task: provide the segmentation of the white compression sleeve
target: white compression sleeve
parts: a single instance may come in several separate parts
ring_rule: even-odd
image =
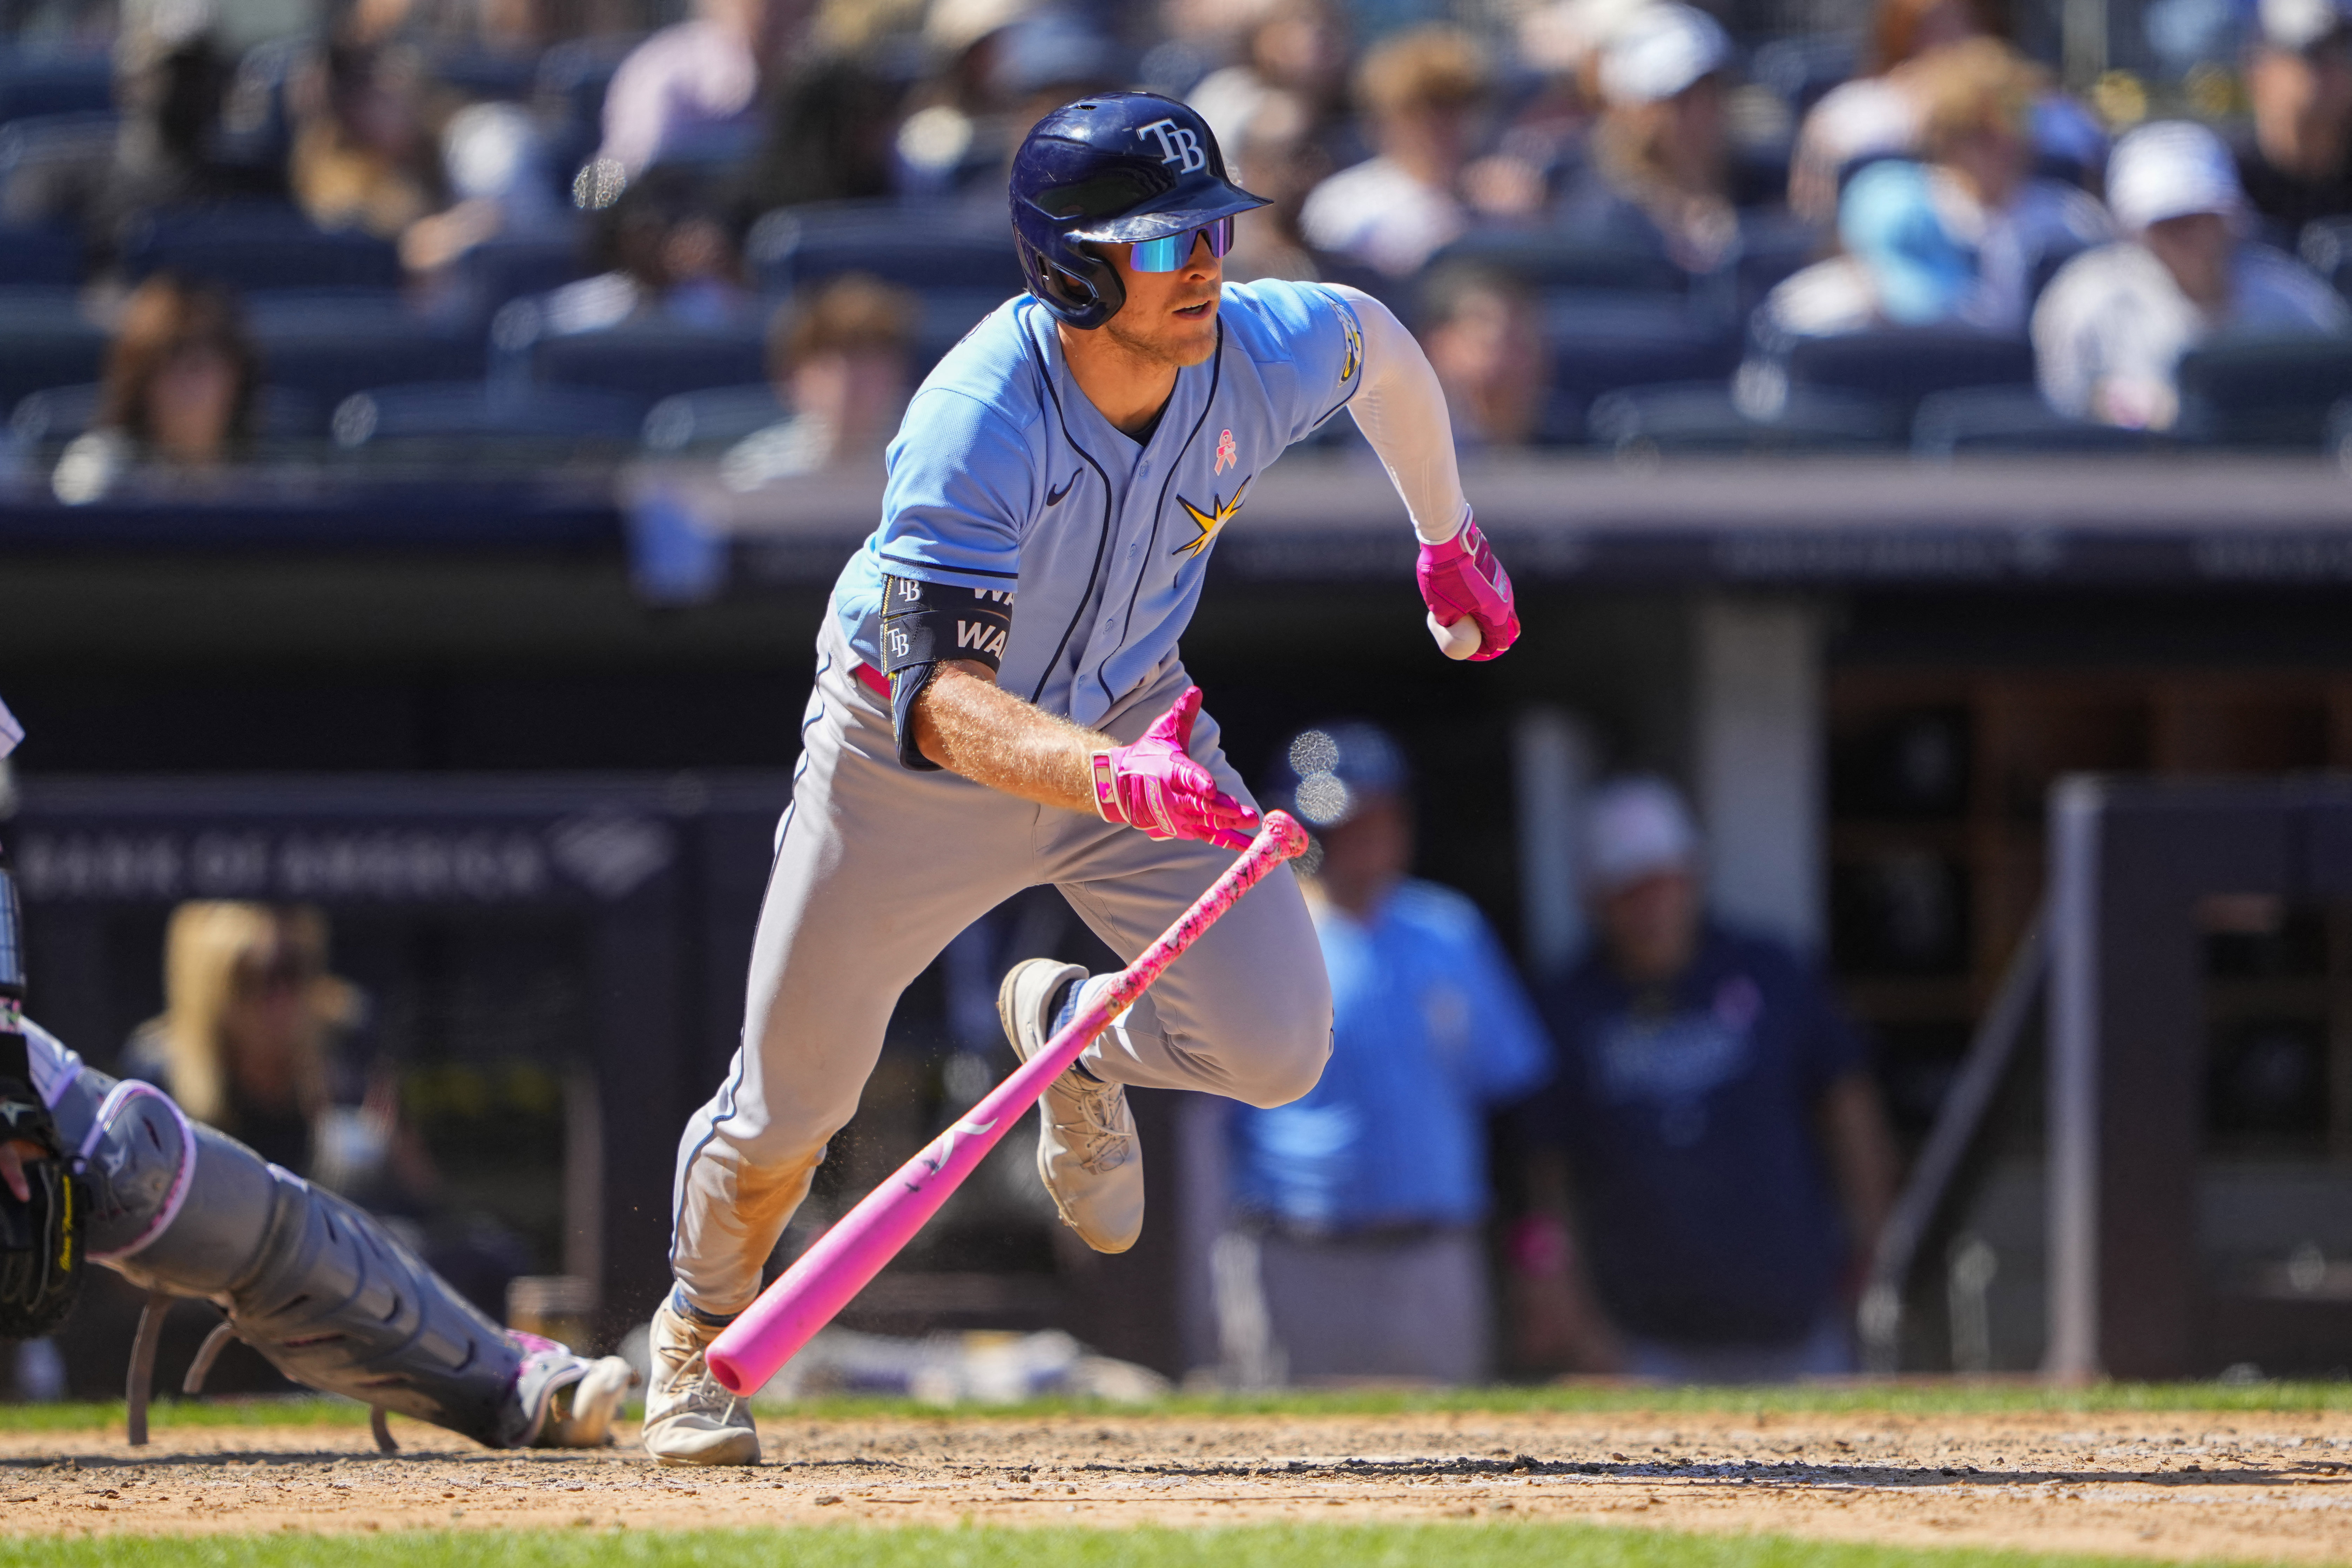
[[[1434,372],[1415,339],[1385,306],[1369,295],[1345,286],[1328,286],[1355,310],[1363,330],[1363,364],[1359,389],[1348,406],[1406,504],[1417,534],[1426,543],[1443,543],[1458,534],[1470,511],[1461,483],[1444,395]]]

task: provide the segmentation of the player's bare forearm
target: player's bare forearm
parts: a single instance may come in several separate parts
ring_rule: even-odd
[[[923,755],[944,769],[1024,800],[1091,816],[1097,812],[1090,772],[1092,752],[1117,744],[1111,738],[1053,715],[1000,688],[987,667],[973,661],[942,661],[913,706],[911,716],[916,742]]]

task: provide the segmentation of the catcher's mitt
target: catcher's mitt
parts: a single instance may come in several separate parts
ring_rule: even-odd
[[[34,1087],[24,1036],[0,1030],[0,1141],[21,1141],[38,1146],[40,1156],[25,1156],[24,1169],[31,1197],[22,1201],[0,1184],[0,1339],[19,1340],[45,1335],[64,1321],[77,1299],[85,1268],[85,1232],[90,1208],[89,1184],[67,1163],[53,1119]]]

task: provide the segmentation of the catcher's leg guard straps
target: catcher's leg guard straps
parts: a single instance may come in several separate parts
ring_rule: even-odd
[[[166,1099],[148,1091],[108,1094],[84,1141],[93,1182],[101,1189],[91,1249],[142,1289],[210,1299],[226,1310],[236,1334],[298,1383],[426,1420],[497,1447],[527,1437],[528,1418],[512,1394],[521,1357],[505,1335],[362,1210],[263,1161],[247,1147],[208,1127],[189,1123]]]

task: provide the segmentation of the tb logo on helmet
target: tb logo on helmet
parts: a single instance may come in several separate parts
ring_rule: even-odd
[[[1160,145],[1162,163],[1178,163],[1181,174],[1195,173],[1205,167],[1209,161],[1195,131],[1180,126],[1171,119],[1164,118],[1138,129],[1135,133],[1139,140],[1146,136],[1155,136]]]

